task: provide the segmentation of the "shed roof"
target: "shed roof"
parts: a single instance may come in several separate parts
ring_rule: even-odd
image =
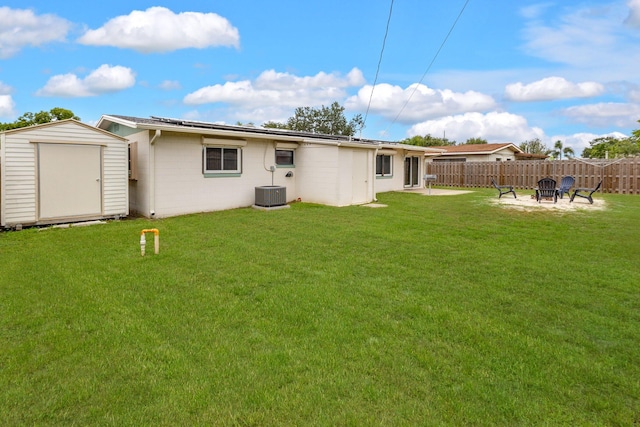
[[[75,119],[66,119],[62,120],[57,120],[46,123],[28,126],[6,130],[0,132],[0,134],[10,134],[26,132],[32,131],[36,129],[40,129],[48,127],[55,127],[68,124],[72,124],[89,130],[93,132],[98,132],[119,140],[126,141],[126,138],[116,135],[104,129],[92,126]]]

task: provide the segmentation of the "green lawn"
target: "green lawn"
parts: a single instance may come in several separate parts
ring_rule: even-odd
[[[640,196],[596,195],[607,202],[608,209],[555,213],[547,211],[523,212],[489,204],[498,192],[482,189],[470,194],[438,197],[403,193],[380,194],[378,200],[388,208],[334,208],[296,202],[290,209],[267,212],[245,209],[156,220],[126,220],[97,226],[0,233],[0,421],[2,425],[112,425],[116,426],[233,425],[640,425]],[[152,238],[144,258],[139,255],[139,231],[151,227],[160,229],[161,253],[154,256]]]

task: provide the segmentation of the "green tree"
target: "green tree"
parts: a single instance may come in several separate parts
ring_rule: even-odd
[[[361,114],[357,114],[348,121],[344,114],[345,108],[335,101],[331,106],[325,107],[324,105],[319,108],[307,107],[300,107],[296,108],[294,115],[288,119],[285,124],[274,122],[265,122],[262,127],[271,128],[288,129],[298,131],[315,133],[320,134],[353,136],[364,127],[364,122]]]
[[[640,154],[640,148],[636,134],[640,132],[639,130],[633,132],[631,137],[627,138],[617,138],[610,136],[604,137],[600,137],[590,141],[590,147],[584,149],[582,153],[582,157],[589,158],[612,158],[636,156]]]
[[[634,130],[629,138],[629,140],[639,148],[640,148],[640,129],[635,129],[637,130]],[[640,123],[640,120],[638,120],[638,123]]]
[[[524,153],[549,155],[551,150],[543,143],[541,141],[538,137],[534,139],[528,140],[520,143],[519,147]]]
[[[289,129],[287,126],[287,124],[273,121],[264,122],[262,126],[265,128],[282,129]]]
[[[400,142],[404,144],[410,145],[421,146],[451,146],[456,145],[456,141],[449,140],[445,137],[440,138],[438,137],[434,137],[428,134],[424,136],[414,136],[401,141]]]
[[[7,130],[25,127],[73,118],[74,119],[79,120],[81,119],[70,110],[58,107],[57,107],[47,111],[42,111],[34,113],[30,112],[25,113],[19,117],[16,121],[7,123],[0,124],[0,130]]]
[[[488,143],[486,139],[481,138],[477,137],[473,137],[466,140],[465,145],[476,144],[486,144]]]
[[[554,145],[554,149],[552,152],[552,154],[555,159],[562,160],[562,159],[563,154],[566,158],[571,158],[575,156],[575,154],[574,150],[570,147],[564,147],[564,146],[561,140],[557,140]]]
[[[637,130],[632,131],[632,138],[634,138],[636,142],[640,141],[640,129],[635,129]],[[638,123],[640,123],[640,120],[638,120]]]

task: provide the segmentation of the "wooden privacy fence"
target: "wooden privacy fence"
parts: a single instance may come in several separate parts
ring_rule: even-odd
[[[538,180],[547,177],[551,177],[559,183],[563,176],[573,176],[575,180],[575,186],[591,188],[596,186],[602,179],[602,191],[607,193],[640,194],[640,157],[606,160],[601,159],[597,160],[574,159],[570,160],[530,161],[459,162],[427,162],[426,174],[438,175],[435,184],[447,186],[466,187],[491,187],[491,177],[495,178],[498,184],[509,185],[522,189],[532,189],[536,187]]]

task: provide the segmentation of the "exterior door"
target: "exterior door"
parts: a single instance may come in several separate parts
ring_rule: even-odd
[[[415,187],[420,185],[419,180],[419,157],[406,157],[404,163],[404,187]]]
[[[55,144],[41,143],[38,146],[39,207],[40,219],[46,219],[72,217],[94,216],[102,214],[102,147],[93,145]]]
[[[352,204],[360,204],[369,202],[367,195],[368,195],[368,182],[369,160],[368,152],[364,150],[353,150],[352,173]]]

